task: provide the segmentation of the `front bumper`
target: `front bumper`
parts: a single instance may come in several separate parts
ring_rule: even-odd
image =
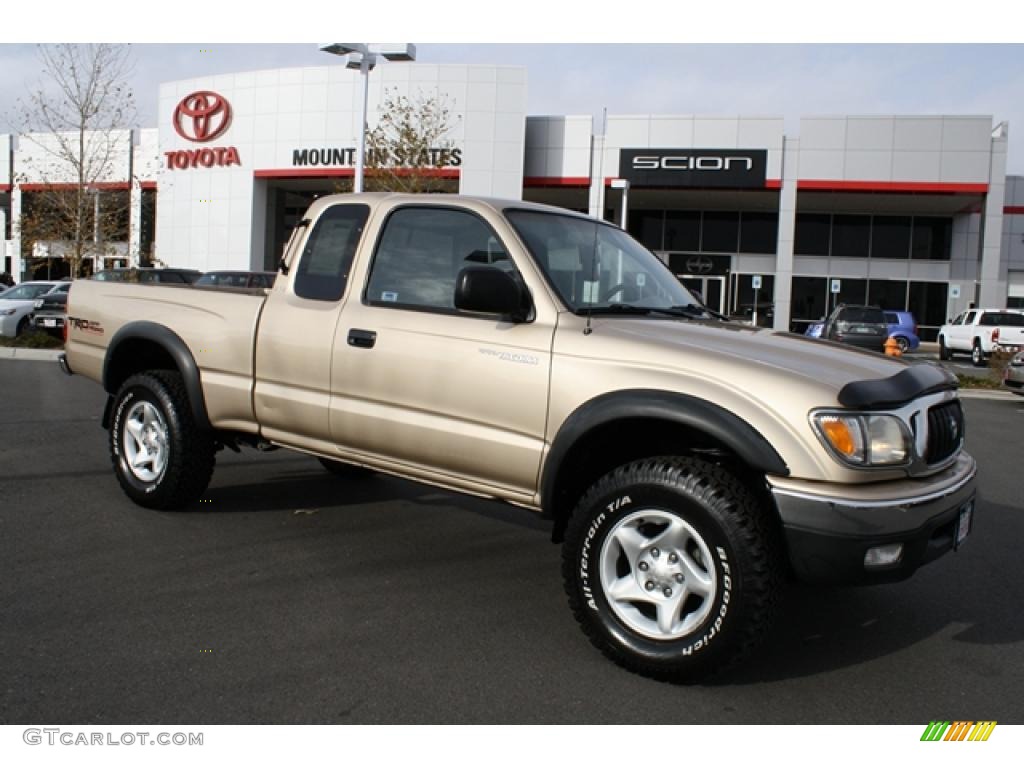
[[[1006,389],[1017,394],[1024,394],[1024,363],[1010,363],[1004,371],[1004,377],[1003,384]]]
[[[812,483],[770,478],[771,491],[783,524],[791,564],[798,578],[808,582],[842,584],[865,584],[897,581],[909,577],[920,567],[954,548],[960,511],[976,499],[976,463],[969,454],[962,452],[951,467],[931,477],[859,486]],[[903,544],[901,559],[891,565],[868,568],[864,565],[868,549],[897,543]]]
[[[17,333],[17,328],[19,323],[24,315],[15,313],[17,314],[0,316],[0,336],[11,337],[15,337]]]

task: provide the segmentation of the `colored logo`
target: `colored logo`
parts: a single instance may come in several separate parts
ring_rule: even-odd
[[[176,131],[181,137],[187,140],[200,143],[214,140],[227,130],[231,122],[232,112],[229,102],[223,96],[211,91],[196,91],[183,98],[174,111],[173,124]]]
[[[931,721],[925,730],[920,740],[925,741],[987,741],[997,724],[996,721],[941,721]]]

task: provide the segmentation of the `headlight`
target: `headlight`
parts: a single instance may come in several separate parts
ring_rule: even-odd
[[[886,414],[854,414],[847,412],[817,412],[812,415],[812,422],[819,436],[828,449],[842,462],[859,467],[904,465],[911,461],[911,435],[903,422],[897,417]]]
[[[44,299],[37,299],[34,304],[34,309],[38,309],[42,307],[44,303]]]
[[[6,309],[0,310],[0,316],[10,316],[15,314],[17,310],[15,308]]]

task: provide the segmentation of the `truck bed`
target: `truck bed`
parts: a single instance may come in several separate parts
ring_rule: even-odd
[[[102,381],[104,358],[107,348],[120,329],[132,323],[151,323],[172,329],[189,348],[199,368],[211,424],[220,429],[256,431],[252,403],[254,343],[257,323],[267,296],[262,289],[219,289],[215,287],[194,288],[190,286],[78,280],[73,283],[68,303],[69,331],[67,350],[69,366],[75,371]]]

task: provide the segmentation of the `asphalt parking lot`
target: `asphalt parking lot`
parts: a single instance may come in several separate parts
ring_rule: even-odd
[[[1024,508],[1019,479],[1024,398],[966,399],[969,450],[979,459],[982,500],[967,545],[899,584],[857,589],[788,588],[777,624],[754,661],[722,678],[689,687],[654,682],[616,668],[592,648],[573,622],[561,586],[558,548],[549,542],[549,527],[520,510],[380,476],[347,483],[322,471],[315,460],[292,453],[222,455],[205,501],[182,513],[157,513],[137,507],[124,498],[111,472],[99,420],[104,394],[90,380],[63,377],[52,362],[0,361],[0,723],[687,723],[927,723],[938,718],[1024,723],[1024,583],[1019,546],[1024,539]]]

